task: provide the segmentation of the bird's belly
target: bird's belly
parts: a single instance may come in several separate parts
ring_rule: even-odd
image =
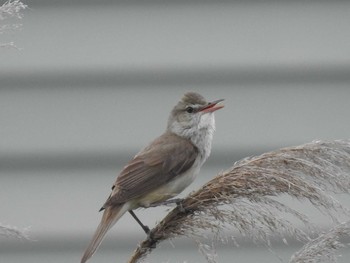
[[[200,165],[197,165],[197,160],[194,165],[189,170],[170,181],[166,184],[160,187],[145,195],[138,200],[139,206],[149,207],[152,203],[161,202],[173,197],[174,197],[183,191],[186,187],[190,185],[198,174],[200,169]]]

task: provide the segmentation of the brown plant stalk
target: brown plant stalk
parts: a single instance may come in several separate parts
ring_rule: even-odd
[[[307,233],[295,226],[285,218],[275,215],[286,213],[308,225],[308,217],[276,200],[277,196],[284,194],[302,200],[306,200],[337,222],[337,217],[340,213],[349,215],[348,211],[336,200],[329,194],[334,193],[349,193],[350,185],[350,140],[339,140],[337,141],[325,142],[317,141],[296,147],[290,147],[266,153],[256,157],[247,158],[235,163],[231,169],[218,175],[198,190],[187,196],[182,203],[183,209],[176,207],[166,215],[164,219],[151,230],[151,239],[144,240],[136,249],[130,258],[129,263],[137,262],[149,254],[162,241],[180,236],[194,237],[201,231],[210,231],[216,235],[220,235],[221,230],[228,227],[233,227],[241,233],[255,240],[262,240],[268,244],[272,235],[280,234],[283,238],[285,233],[305,242],[311,240]]]

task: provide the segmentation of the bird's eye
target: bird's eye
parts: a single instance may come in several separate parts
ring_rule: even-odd
[[[186,112],[191,113],[193,113],[194,110],[193,107],[189,106],[186,108]]]

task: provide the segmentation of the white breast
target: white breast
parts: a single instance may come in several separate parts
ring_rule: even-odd
[[[198,132],[192,135],[191,139],[193,143],[199,149],[199,154],[194,163],[192,167],[184,173],[173,180],[166,185],[164,190],[175,195],[179,194],[181,192],[189,185],[193,182],[195,178],[199,173],[201,167],[209,156],[210,155],[213,136],[215,129],[215,119],[213,113],[208,113],[203,115],[202,114],[198,127]]]
[[[193,143],[198,149],[200,153],[201,157],[201,165],[204,163],[209,156],[210,155],[213,136],[215,129],[215,122],[214,113],[207,113],[203,115],[202,115],[198,126],[198,130],[191,139]]]
[[[163,201],[173,197],[177,195],[184,190],[187,186],[191,184],[195,178],[199,173],[201,167],[206,160],[209,156],[211,151],[211,147],[213,136],[215,129],[215,119],[213,113],[208,113],[201,115],[198,125],[185,129],[175,121],[167,128],[172,132],[186,138],[190,139],[197,148],[199,152],[198,156],[195,161],[191,168],[171,181],[150,193],[138,200],[138,204],[142,206],[146,207],[153,203]]]

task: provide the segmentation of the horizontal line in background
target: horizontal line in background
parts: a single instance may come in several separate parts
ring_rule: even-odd
[[[174,5],[186,5],[201,4],[199,5],[208,4],[214,5],[223,4],[236,4],[272,3],[276,2],[276,3],[280,4],[284,2],[290,4],[290,1],[286,0],[285,1],[277,0],[218,0],[214,1],[210,0],[146,0],[148,1],[140,0],[98,0],[100,1],[92,0],[79,1],[59,0],[31,0],[28,7],[46,6],[53,7],[80,7],[88,5],[91,6],[114,5],[131,6],[140,6],[165,5],[169,6]],[[317,2],[315,3],[330,2],[327,0],[308,0],[308,2]],[[305,0],[294,0],[293,3],[299,3],[297,2],[305,3]],[[334,0],[331,2],[344,2],[348,0]],[[26,5],[28,3],[25,1]]]
[[[10,72],[0,72],[1,85],[0,89],[13,88],[40,88],[57,87],[61,88],[82,87],[109,87],[122,86],[126,87],[130,86],[181,85],[207,85],[220,84],[224,85],[241,84],[272,84],[295,83],[350,83],[350,64],[348,65],[324,66],[281,66],[265,67],[261,66],[257,67],[237,68],[233,67],[195,68],[151,68],[124,70],[105,68],[69,70],[44,70],[29,72],[14,71]]]
[[[24,154],[12,155],[0,154],[0,173],[13,171],[18,172],[24,171],[57,170],[92,169],[116,169],[121,166],[123,166],[133,157],[136,152],[131,153],[109,152],[85,152],[83,153],[56,153],[48,154],[44,153],[38,154]],[[225,152],[225,151],[213,153],[205,165],[222,166],[222,169],[226,169],[233,165],[234,162],[246,157],[263,153],[263,149],[259,151],[253,149]]]
[[[65,252],[78,250],[82,253],[91,237],[91,232],[83,235],[79,235],[73,234],[69,236],[62,235],[60,236],[41,236],[41,240],[17,242],[18,240],[8,239],[0,246],[0,254],[5,253],[14,253],[20,251],[23,253],[43,252]],[[116,251],[116,249],[121,250],[130,250],[130,248],[136,248],[139,242],[145,238],[143,235],[140,240],[140,235],[131,234],[126,237],[120,238],[113,236],[107,236],[99,253],[103,253],[102,250],[109,250]],[[193,253],[197,253],[196,246],[191,238],[179,237],[171,240],[171,245],[168,241],[163,242],[163,246],[167,247],[171,246],[171,249],[175,251],[188,249],[193,251]],[[272,247],[286,249],[290,248],[301,247],[302,243],[286,233],[285,237],[288,241],[288,245],[282,242],[280,238],[276,237],[270,237]],[[259,248],[259,243],[248,238],[242,237],[231,231],[227,230],[225,233],[225,237],[231,236],[235,237],[235,241],[239,244],[239,247],[253,248]],[[219,242],[214,246],[219,249],[232,249],[233,243],[226,239],[226,243],[221,243]],[[346,237],[341,241],[345,244],[350,242],[350,237]],[[323,229],[323,233],[329,231],[329,227]]]
[[[82,253],[91,237],[91,233],[86,235],[56,236],[42,236],[40,240],[19,242],[16,240],[11,240],[9,239],[2,243],[0,250],[0,254],[20,251],[30,253],[43,251],[48,252],[64,252],[80,250]],[[145,238],[140,227],[140,232],[142,236],[132,234],[126,237],[120,238],[115,236],[107,237],[99,251],[100,254],[104,250],[130,250],[130,248],[136,248],[139,242]],[[168,241],[163,242],[163,246],[167,247],[171,246],[174,251],[188,249],[193,251],[193,253],[197,253],[196,245],[191,238],[180,237],[171,240],[171,244],[166,244]],[[232,236],[235,236],[236,241],[241,247],[256,248],[258,247],[256,243],[244,237],[236,237],[238,236],[231,231]],[[271,237],[271,244],[276,248],[281,247],[288,248],[280,239]],[[216,248],[223,249],[232,248],[233,242],[227,241],[227,244],[221,243],[216,244]],[[302,243],[292,238],[288,242],[289,247],[300,247]],[[224,236],[228,236],[229,232],[228,230]]]

